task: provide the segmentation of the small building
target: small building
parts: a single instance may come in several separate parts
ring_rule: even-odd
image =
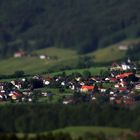
[[[91,86],[83,85],[80,90],[81,92],[85,92],[92,91],[94,90],[94,86]]]
[[[123,79],[129,77],[131,75],[135,75],[131,72],[127,72],[127,73],[120,74],[115,77],[118,79]]]
[[[127,51],[128,50],[128,46],[126,45],[121,45],[117,48],[121,51]]]
[[[135,85],[135,89],[138,90],[140,90],[140,84],[136,84],[138,85]]]
[[[14,58],[20,58],[24,56],[25,56],[25,52],[23,51],[18,51],[14,53]]]
[[[43,60],[44,59],[46,59],[46,56],[44,55],[40,55],[39,58]]]

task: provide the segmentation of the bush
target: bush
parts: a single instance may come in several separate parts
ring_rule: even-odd
[[[83,71],[83,74],[82,74],[84,78],[90,78],[91,76],[91,72],[87,70]]]
[[[24,76],[25,76],[25,72],[23,71],[15,71],[14,75],[16,78],[20,78]]]

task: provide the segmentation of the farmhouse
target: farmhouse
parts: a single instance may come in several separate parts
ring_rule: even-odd
[[[117,48],[121,51],[124,51],[128,50],[128,46],[126,45],[121,45]]]
[[[18,51],[14,53],[14,58],[20,58],[24,56],[25,56],[25,52],[23,51]]]

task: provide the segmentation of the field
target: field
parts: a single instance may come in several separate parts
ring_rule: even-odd
[[[0,63],[1,67],[0,68],[0,74],[12,74],[16,71],[22,70],[26,72],[26,73],[33,74],[38,73],[47,72],[48,69],[52,69],[54,72],[55,70],[57,71],[61,68],[67,66],[76,66],[76,65],[78,61],[79,55],[76,56],[75,52],[70,55],[69,51],[66,51],[66,53],[63,53],[68,57],[63,56],[61,57],[60,58],[59,54],[61,52],[57,51],[58,55],[54,55],[54,56],[59,56],[59,57],[58,58],[57,60],[42,60],[38,58],[29,58],[31,57],[25,58],[10,58],[5,60],[1,60]],[[53,47],[52,49],[56,54],[56,52]],[[46,51],[47,53],[47,48],[44,52]],[[49,50],[51,50],[50,48]],[[58,70],[56,70],[57,68]],[[69,70],[68,72],[70,72]]]
[[[75,138],[86,136],[87,138],[87,136],[92,134],[95,135],[93,134],[97,134],[101,135],[99,134],[103,133],[106,135],[104,136],[111,137],[116,137],[122,134],[130,134],[132,133],[130,129],[115,128],[113,127],[105,127],[89,126],[74,126],[70,127],[67,127],[59,129],[53,131],[49,131],[53,133],[58,133],[62,132],[65,133],[69,133],[72,137],[73,139],[77,139]],[[35,137],[37,135],[34,133],[30,133],[28,136],[31,138]],[[23,133],[19,133],[16,135],[20,138],[21,138],[25,135]],[[45,135],[49,133],[50,132],[43,132],[41,133],[37,133],[39,134],[43,134]]]
[[[60,74],[64,72],[69,75],[69,74],[76,73],[77,72],[82,74],[84,71],[88,71],[92,74],[90,75],[99,75],[102,71],[106,71],[109,67],[92,67],[90,68],[78,69],[70,70],[66,70],[64,71],[51,73],[52,77],[54,75]]]
[[[90,54],[91,56],[95,56],[94,57],[97,63],[98,62],[109,62],[122,59],[125,57],[125,51],[120,51],[118,48],[118,44],[116,45],[114,45],[110,47],[97,50],[97,51]]]
[[[60,129],[53,131],[54,133],[59,132],[61,132],[70,133],[73,138],[80,136],[82,136],[86,133],[90,133],[95,134],[101,133],[101,132],[108,136],[118,136],[119,134],[126,133],[124,134],[129,133],[130,133],[132,132],[128,129],[115,128],[111,127],[102,127],[86,126],[82,127],[82,126],[80,127],[65,127],[67,128]]]
[[[0,61],[0,75],[3,74],[12,74],[16,71],[21,70],[25,71],[26,73],[33,74],[46,72],[51,69],[51,70],[55,71],[59,71],[61,69],[65,67],[75,67],[80,59],[80,57],[87,56],[91,57],[92,61],[95,62],[102,63],[107,62],[111,62],[117,60],[124,59],[126,54],[126,52],[124,51],[120,51],[118,48],[118,46],[122,44],[125,45],[129,45],[131,44],[139,41],[139,39],[137,40],[127,40],[111,46],[107,47],[108,48],[98,49],[97,51],[84,55],[79,55],[75,50],[71,50],[59,48],[54,47],[32,52],[32,54],[44,54],[54,58],[56,59],[44,60],[42,60],[38,58],[28,57],[18,58],[14,58],[4,59]],[[68,73],[70,72],[72,71],[68,71]]]
[[[117,60],[124,59],[126,56],[126,51],[120,51],[118,48],[118,46],[123,45],[131,46],[133,44],[140,42],[140,41],[139,37],[138,39],[132,39],[126,40],[116,44],[110,46],[106,48],[99,49],[96,51],[88,55],[94,56],[97,63],[98,62],[108,62]]]

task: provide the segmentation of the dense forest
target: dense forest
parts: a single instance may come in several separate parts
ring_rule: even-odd
[[[139,16],[140,8],[140,0],[66,0],[50,0],[13,0],[15,1],[7,0],[1,0],[0,3],[0,56],[3,57],[10,56],[15,51],[21,49],[29,52],[35,49],[39,49],[53,46],[60,47],[70,48],[75,49],[80,53],[85,53],[96,49],[100,47],[104,47],[110,44],[123,40],[127,38],[136,38],[140,36],[140,14]]]
[[[123,106],[102,104],[102,105],[98,104],[88,103],[81,103],[83,104],[69,105],[65,106],[60,104],[31,104],[11,105],[13,104],[8,105],[0,106],[0,131],[1,133],[8,132],[22,132],[26,133],[33,132],[42,132],[56,129],[61,128],[68,126],[106,126],[122,128],[129,128],[132,130],[140,130],[140,106],[138,105],[131,108]]]

